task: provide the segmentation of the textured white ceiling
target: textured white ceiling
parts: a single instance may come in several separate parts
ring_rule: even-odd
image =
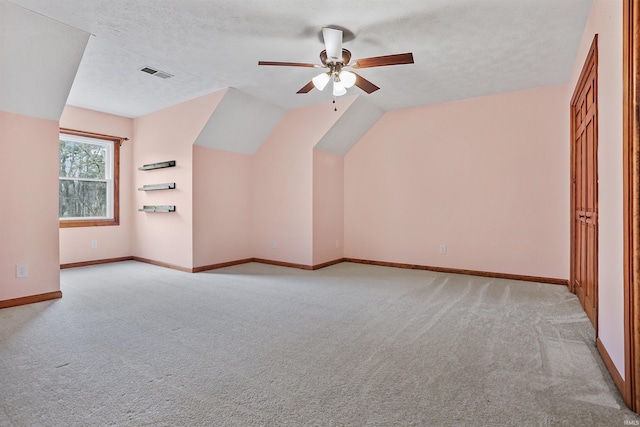
[[[285,110],[272,104],[249,95],[233,88],[229,88],[193,144],[202,146],[245,154],[254,154],[285,113]]]
[[[65,105],[89,37],[88,33],[51,20],[6,2],[0,2],[0,111],[4,111],[51,120],[59,120]],[[31,42],[38,39],[38,43]]]
[[[314,148],[330,152],[339,155],[344,156],[366,133],[383,115],[384,111],[378,107],[366,101],[366,95],[361,95],[356,98],[315,146]]]
[[[13,3],[92,34],[68,100],[70,104],[132,117],[139,116],[205,94],[231,87],[286,109],[327,101],[331,96],[328,91],[299,95],[295,93],[319,71],[308,68],[258,67],[257,60],[319,62],[318,54],[324,48],[318,34],[323,25],[336,25],[349,29],[355,37],[343,45],[357,58],[413,51],[416,64],[363,69],[359,73],[383,89],[367,96],[367,101],[385,110],[415,106],[567,82],[592,0],[269,0],[208,0],[9,0]],[[163,80],[137,71],[146,64],[172,74],[174,78]],[[363,93],[354,87],[348,94]]]

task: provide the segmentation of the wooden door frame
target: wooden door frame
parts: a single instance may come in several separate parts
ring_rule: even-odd
[[[638,156],[640,152],[640,124],[638,96],[640,87],[638,74],[640,70],[640,0],[624,0],[623,5],[623,204],[624,248],[624,291],[625,383],[622,392],[625,401],[630,408],[636,412],[640,411],[640,326],[640,289],[639,285],[640,271],[640,177]]]
[[[571,292],[576,292],[575,285],[575,260],[576,226],[575,222],[576,198],[576,167],[575,136],[576,132],[575,121],[575,115],[576,105],[586,81],[590,75],[590,70],[594,67],[595,78],[594,93],[595,124],[594,122],[596,136],[598,131],[598,34],[595,34],[572,96],[570,103],[570,132],[571,136],[570,157],[571,160],[570,171],[570,269],[569,288]],[[596,254],[594,299],[595,305],[595,313],[594,326],[597,339],[598,336],[598,255],[598,228],[597,223],[598,219],[598,215],[596,212],[596,236],[595,245]],[[598,213],[598,188],[597,184],[598,170],[597,154],[598,146],[598,140],[595,141],[596,158],[594,166],[596,179],[595,198],[595,209]]]

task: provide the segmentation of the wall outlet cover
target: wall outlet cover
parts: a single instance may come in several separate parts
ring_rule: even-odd
[[[16,278],[24,278],[28,277],[28,264],[17,264],[16,267]]]

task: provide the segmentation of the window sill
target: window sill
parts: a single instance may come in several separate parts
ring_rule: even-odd
[[[87,219],[85,220],[59,220],[59,228],[87,227],[104,226],[119,226],[119,219]]]

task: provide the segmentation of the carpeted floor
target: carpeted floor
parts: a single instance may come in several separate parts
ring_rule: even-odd
[[[370,426],[620,426],[637,423],[640,418],[626,408],[594,348],[594,332],[574,295],[559,286],[344,263],[316,271],[305,271],[252,263],[198,274],[189,274],[130,261],[61,271],[63,299],[54,301],[0,310],[0,426],[253,426]]]

